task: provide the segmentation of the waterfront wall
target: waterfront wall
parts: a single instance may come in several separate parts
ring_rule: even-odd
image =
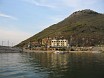
[[[104,47],[73,47],[74,50],[73,51],[69,50],[63,52],[90,52],[95,53],[104,52]],[[55,49],[54,51],[52,50],[45,50],[47,51],[39,50],[32,50],[23,48],[23,52],[55,52]]]
[[[23,49],[23,52],[43,52],[41,53],[48,52],[55,52],[53,51],[45,51],[39,50],[35,50]]]

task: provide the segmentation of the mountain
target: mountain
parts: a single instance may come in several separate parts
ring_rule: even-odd
[[[99,45],[103,44],[104,46],[104,14],[98,13],[94,11],[89,9],[84,9],[86,10],[77,11],[72,14],[68,17],[66,18],[62,21],[58,23],[51,26],[50,26],[42,31],[36,34],[28,39],[23,41],[19,44],[16,46],[21,46],[21,47],[28,43],[30,41],[37,41],[47,37],[52,37],[50,38],[59,37],[63,37],[69,40],[71,39],[72,41],[71,43],[76,46],[76,45],[79,46],[86,46]]]

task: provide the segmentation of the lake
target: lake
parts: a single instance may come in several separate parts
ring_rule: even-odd
[[[72,53],[62,54],[46,53],[42,53],[38,52],[40,53],[0,53],[0,78],[104,78],[104,53]]]

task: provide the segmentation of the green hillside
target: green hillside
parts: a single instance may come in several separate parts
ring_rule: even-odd
[[[67,39],[70,40],[70,38],[72,39],[71,43],[73,44],[71,45],[83,46],[98,45],[104,44],[104,14],[98,13],[94,11],[87,9],[85,10],[75,12],[68,17],[62,21],[47,28],[40,32],[36,34],[30,38],[24,41],[17,45],[18,46],[22,46],[26,44],[30,41],[37,41],[47,37],[62,37],[62,36]]]

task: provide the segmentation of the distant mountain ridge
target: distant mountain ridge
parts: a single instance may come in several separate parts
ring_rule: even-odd
[[[44,38],[49,37],[53,38],[54,37],[63,37],[69,40],[70,42],[70,38],[72,38],[72,42],[71,43],[75,46],[88,46],[97,45],[101,45],[103,44],[104,46],[104,14],[98,13],[94,11],[89,9],[84,9],[86,10],[77,11],[72,14],[68,17],[62,21],[49,27],[38,33],[26,40],[25,40],[16,46],[22,46],[26,44],[30,41],[37,41]]]

